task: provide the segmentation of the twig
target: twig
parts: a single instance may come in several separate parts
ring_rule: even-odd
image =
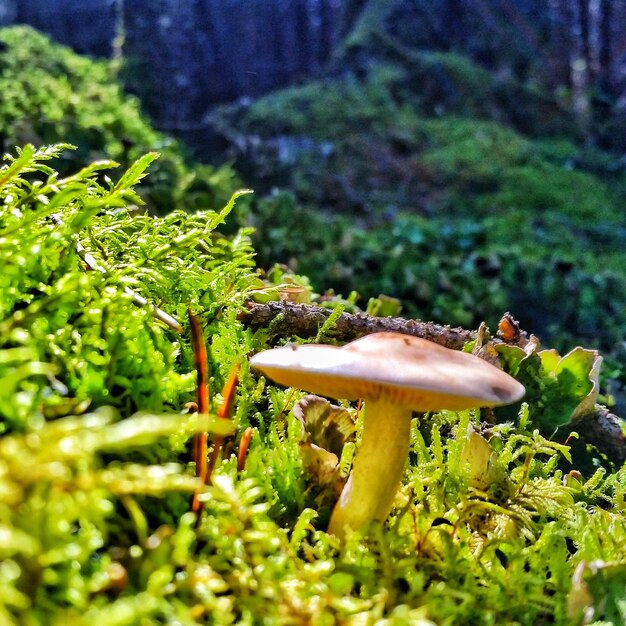
[[[348,342],[371,333],[385,331],[397,332],[424,338],[453,349],[462,349],[464,344],[476,338],[478,332],[416,320],[376,317],[362,313],[352,314],[343,312],[339,315],[333,328],[328,329],[326,336],[340,342]],[[266,328],[270,330],[270,341],[283,337],[297,336],[303,338],[315,337],[320,329],[333,312],[332,309],[309,305],[296,304],[285,301],[272,301],[264,304],[250,302],[246,303],[246,309],[239,314],[239,319],[245,325],[253,329]]]
[[[584,443],[593,445],[619,468],[626,462],[626,436],[622,430],[619,417],[610,412],[606,407],[597,404],[594,411],[585,415],[569,424],[572,429],[576,430]]]
[[[124,293],[130,297],[134,304],[140,307],[149,307],[154,317],[155,317],[180,334],[183,333],[182,325],[173,317],[159,308],[153,305],[145,298],[128,287],[124,286]],[[90,270],[99,272],[103,274],[108,274],[106,268],[102,267],[92,255],[86,251],[82,244],[76,239],[75,244],[77,253]],[[50,217],[55,225],[62,227],[64,224],[61,218],[58,214],[52,214]]]
[[[242,436],[240,441],[240,445],[237,458],[237,468],[238,472],[242,472],[245,468],[247,454],[251,438],[254,432],[254,427],[247,427]]]

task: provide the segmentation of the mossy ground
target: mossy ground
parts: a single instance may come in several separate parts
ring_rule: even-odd
[[[626,178],[612,156],[584,147],[559,134],[538,139],[523,134],[495,120],[462,117],[463,107],[449,107],[436,117],[429,115],[415,92],[397,87],[407,82],[407,70],[399,66],[373,67],[365,77],[351,76],[310,84],[269,95],[247,107],[236,106],[216,112],[216,127],[229,129],[234,144],[248,147],[240,156],[241,167],[266,195],[260,200],[252,219],[257,230],[254,240],[261,266],[279,261],[308,276],[320,291],[329,286],[345,294],[356,288],[366,298],[383,293],[401,299],[406,315],[472,327],[485,320],[493,327],[504,309],[510,309],[526,329],[561,348],[578,341],[601,349],[617,363],[623,359],[626,302],[622,300],[626,271],[624,194]],[[299,223],[298,237],[289,236]],[[444,64],[442,71],[455,76]]]
[[[0,536],[0,622],[8,624],[231,624],[533,624],[623,623],[625,616],[626,469],[605,467],[579,475],[569,460],[569,448],[538,432],[593,394],[591,359],[576,359],[559,370],[556,355],[509,358],[532,380],[526,402],[487,427],[478,412],[446,413],[414,419],[409,459],[394,509],[388,521],[341,543],[325,533],[329,499],[303,470],[302,431],[290,411],[302,393],[279,389],[248,371],[247,355],[266,346],[266,333],[245,328],[237,316],[245,300],[264,286],[257,275],[250,232],[246,227],[227,238],[220,234],[224,220],[236,217],[237,205],[208,205],[203,212],[174,211],[160,218],[144,213],[135,187],[150,166],[159,171],[153,154],[138,159],[125,174],[111,162],[73,164],[68,149],[26,147],[6,158],[0,172]],[[494,227],[487,208],[470,205],[453,220],[399,214],[373,237],[370,230],[340,230],[352,257],[333,262],[336,268],[364,265],[391,281],[398,272],[431,291],[442,316],[469,316],[479,303],[506,302],[508,291],[493,282],[493,274],[514,276],[518,265],[506,266],[506,251],[482,253]],[[219,403],[219,391],[234,362],[242,365],[232,421],[187,414],[185,404],[195,397],[196,374],[185,316],[188,306],[202,319],[209,352],[212,415]],[[204,489],[204,508],[198,519],[189,510],[192,493],[199,487],[191,460],[191,438],[196,431],[223,432],[232,432],[211,486]],[[427,127],[438,172],[449,159],[446,140],[437,141],[437,120],[416,119],[412,132],[427,143]],[[307,231],[296,237],[287,222],[265,228],[262,246],[291,240],[305,256],[313,251]],[[279,194],[260,202],[258,221],[276,213],[294,220],[299,210],[289,195]],[[486,457],[467,451],[470,423],[489,440]],[[525,140],[487,123],[484,131],[521,159],[509,144]],[[238,470],[235,455],[245,428],[254,429],[244,470]],[[183,321],[183,335],[154,319],[154,305]],[[62,93],[49,89],[33,122],[44,123],[55,92],[64,110]],[[3,52],[5,90],[24,88]],[[87,271],[77,244],[95,259],[103,271]],[[494,468],[487,483],[474,480],[486,462]],[[42,45],[38,36],[21,32],[23,46]],[[331,267],[325,243],[320,246],[319,268]],[[57,54],[76,64],[69,52],[46,48],[47,60]],[[137,307],[127,289],[146,297],[148,306]],[[423,260],[414,267],[404,259],[417,250]],[[596,191],[610,199],[613,187],[597,183]],[[548,152],[568,153],[569,144],[549,145]],[[444,288],[451,275],[465,291]],[[466,158],[466,165],[481,169],[481,158]],[[330,242],[320,217],[319,241]],[[557,281],[548,293],[559,299],[561,286]],[[459,120],[457,143],[466,133]],[[590,310],[597,294],[590,286]],[[532,155],[521,162],[534,168]],[[480,209],[483,222],[471,218]]]
[[[154,129],[142,114],[137,99],[124,94],[116,79],[118,68],[115,63],[94,60],[74,54],[71,50],[52,42],[45,36],[27,27],[13,27],[0,30],[0,87],[4,95],[0,104],[0,138],[3,152],[26,143],[38,145],[65,142],[76,146],[76,150],[64,156],[57,168],[63,173],[69,173],[96,159],[113,159],[126,166],[148,151],[157,150],[162,154],[150,181],[141,192],[151,212],[162,213],[177,208],[194,209],[225,204],[237,183],[235,174],[229,166],[215,168],[204,165],[190,166],[188,156],[181,144]]]

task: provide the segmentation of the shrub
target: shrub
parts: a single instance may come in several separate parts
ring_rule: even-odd
[[[41,145],[65,141],[77,146],[73,153],[64,155],[58,166],[66,174],[80,167],[87,161],[104,158],[116,160],[126,167],[150,149],[162,153],[149,182],[141,192],[151,211],[162,213],[175,209],[195,210],[224,204],[236,182],[234,173],[230,167],[190,166],[182,145],[153,129],[142,113],[137,99],[124,94],[116,78],[115,66],[109,62],[93,60],[76,54],[28,27],[20,26],[0,30],[0,86],[3,96],[0,106],[0,135],[3,151],[28,142]]]

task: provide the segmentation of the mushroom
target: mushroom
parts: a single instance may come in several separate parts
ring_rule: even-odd
[[[383,521],[390,513],[408,455],[410,440],[410,425],[413,411],[460,410],[475,407],[489,407],[511,403],[521,399],[526,390],[519,382],[493,365],[471,354],[449,349],[427,340],[398,333],[383,332],[365,336],[341,347],[325,345],[291,345],[264,351],[252,357],[250,365],[278,384],[302,389],[328,397],[351,400],[362,399],[366,402],[361,441],[350,476],[333,511],[328,531],[342,538],[348,527],[357,530],[373,520]]]

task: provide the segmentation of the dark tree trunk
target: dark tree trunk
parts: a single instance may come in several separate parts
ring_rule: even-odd
[[[445,0],[441,17],[441,31],[448,33],[447,38],[448,39],[446,49],[453,47],[454,41],[466,41],[465,22],[466,3],[461,0]]]
[[[320,36],[321,54],[326,57],[329,55],[335,42],[336,34],[334,20],[336,17],[335,13],[332,9],[333,4],[332,0],[321,0],[320,21]]]
[[[546,75],[546,79],[551,88],[558,88],[564,86],[571,89],[572,85],[571,69],[572,33],[571,5],[569,0],[551,0],[550,5],[551,30],[549,44],[551,64]]]
[[[580,28],[580,46],[583,60],[585,64],[586,82],[589,85],[593,79],[593,61],[590,38],[589,9],[589,0],[577,0],[578,12],[578,20]]]
[[[608,95],[612,92],[612,52],[613,34],[612,30],[613,18],[613,0],[601,0],[600,5],[599,44],[599,51],[598,55],[599,67],[600,88]]]
[[[613,41],[613,13],[614,5],[612,0],[601,0],[599,4],[598,29],[598,69],[591,100],[592,119],[598,145],[602,147],[611,147],[613,139],[611,135],[611,116],[617,96],[617,87],[613,79],[613,55],[612,51]]]
[[[160,126],[169,130],[186,129],[192,132],[194,123],[200,128],[203,115],[213,104],[230,101],[243,96],[257,96],[306,76],[316,75],[329,57],[337,40],[342,17],[342,4],[332,0],[217,0],[190,0],[182,4],[177,0],[125,0],[125,17],[127,25],[125,52],[128,62],[126,75],[129,87],[140,95]]]
[[[311,24],[309,19],[308,10],[309,2],[296,2],[293,7],[294,15],[293,22],[294,26],[293,30],[297,48],[299,52],[295,57],[296,61],[296,72],[299,77],[304,76],[310,71],[317,72],[318,68],[316,63],[313,60],[311,47],[312,41],[310,28]]]
[[[11,14],[15,21],[28,24],[73,48],[79,53],[103,56],[109,56],[112,52],[112,45],[115,35],[115,6],[110,0],[83,0],[79,2],[72,0],[57,0],[53,3],[49,0],[18,0],[13,3],[6,3],[9,9],[11,4],[15,6]]]

